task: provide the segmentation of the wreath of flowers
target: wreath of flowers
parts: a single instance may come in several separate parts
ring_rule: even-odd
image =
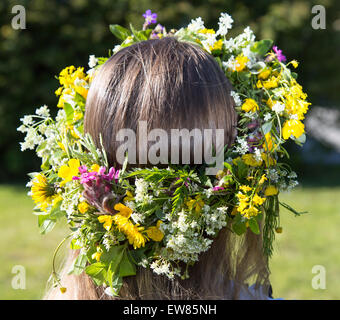
[[[65,217],[70,227],[71,249],[81,249],[69,272],[78,275],[84,271],[99,285],[107,285],[107,294],[118,295],[124,277],[136,275],[136,266],[150,268],[157,274],[165,275],[171,279],[177,276],[189,278],[189,268],[198,260],[201,253],[209,249],[214,239],[222,228],[228,227],[239,236],[249,229],[263,238],[263,252],[268,259],[272,253],[275,232],[282,232],[279,216],[280,205],[299,215],[293,208],[279,201],[278,192],[297,186],[296,175],[283,160],[288,154],[282,145],[290,138],[300,145],[305,141],[304,125],[302,121],[310,103],[306,101],[306,95],[296,80],[297,76],[289,67],[297,68],[298,64],[295,60],[286,63],[286,58],[271,40],[255,41],[255,36],[249,27],[236,37],[227,39],[226,35],[231,28],[233,20],[226,12],[220,15],[217,31],[205,27],[201,18],[194,19],[187,27],[168,32],[159,24],[152,28],[158,16],[147,9],[142,30],[137,30],[130,24],[130,30],[118,25],[110,25],[110,31],[123,42],[114,48],[112,54],[136,42],[174,35],[179,41],[188,41],[200,46],[214,57],[232,84],[233,89],[231,93],[239,116],[238,135],[233,146],[226,151],[224,167],[216,176],[206,176],[203,168],[169,165],[168,169],[150,168],[126,170],[126,161],[121,170],[109,168],[104,149],[95,146],[90,136],[83,134],[83,121],[86,99],[90,84],[97,71],[108,58],[100,58],[90,55],[89,70],[72,66],[65,68],[58,77],[61,86],[55,93],[59,97],[57,117],[52,117],[47,106],[38,107],[35,115],[24,116],[18,130],[26,134],[25,141],[21,145],[21,149],[35,149],[37,156],[42,159],[41,172],[30,174],[30,194],[36,205],[34,212],[38,217],[40,232],[44,234],[50,231],[58,220]],[[62,285],[54,267],[54,254],[52,275],[55,285]],[[60,290],[64,293],[67,289],[61,286]]]

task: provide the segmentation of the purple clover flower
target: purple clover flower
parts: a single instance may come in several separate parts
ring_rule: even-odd
[[[88,184],[92,181],[97,180],[95,181],[100,182],[100,180],[105,180],[109,182],[113,180],[117,183],[118,180],[119,170],[115,170],[115,168],[111,167],[108,174],[105,174],[106,168],[107,167],[100,167],[99,171],[97,173],[96,171],[88,172],[87,166],[83,165],[78,168],[79,172],[81,173],[80,177],[76,176],[71,177],[74,180],[80,180],[81,185],[82,184]]]
[[[148,11],[147,9],[144,15],[143,13],[143,16],[145,19],[144,27],[146,27],[151,24],[153,24],[157,22],[157,15],[156,13],[152,13],[150,9]]]
[[[213,191],[217,191],[224,190],[224,187],[219,186],[215,186],[214,188],[213,186]]]
[[[286,57],[282,54],[282,50],[281,50],[277,48],[279,47],[275,46],[274,45],[273,50],[276,55],[277,59],[281,62],[282,62],[286,61]]]

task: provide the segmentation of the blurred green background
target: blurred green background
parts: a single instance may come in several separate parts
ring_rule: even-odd
[[[53,92],[59,87],[55,76],[67,65],[87,66],[89,55],[104,56],[118,43],[109,31],[108,24],[113,23],[128,26],[129,21],[133,21],[135,26],[143,25],[142,14],[148,9],[158,13],[158,22],[170,29],[187,25],[191,19],[201,16],[206,26],[216,28],[220,12],[228,12],[234,18],[234,27],[230,34],[241,32],[248,24],[259,38],[272,38],[289,60],[294,59],[300,61],[299,80],[308,94],[313,108],[318,105],[327,114],[329,106],[336,110],[340,107],[339,57],[340,51],[340,4],[338,0],[293,0],[289,1],[249,0],[195,0],[190,1],[140,0],[47,0],[21,1],[1,0],[0,5],[0,155],[0,240],[0,299],[41,299],[50,271],[53,251],[66,232],[64,224],[59,226],[45,237],[38,234],[37,217],[31,213],[33,206],[25,188],[27,172],[39,170],[39,162],[30,151],[20,152],[19,142],[24,138],[16,129],[20,124],[19,119],[44,104],[55,110],[57,99]],[[297,218],[283,209],[282,214],[283,233],[277,236],[276,250],[271,263],[274,296],[289,299],[340,299],[340,264],[338,230],[340,219],[340,153],[331,145],[319,140],[307,127],[308,143],[302,148],[291,145],[292,165],[300,177],[300,187],[282,196],[283,200],[298,209],[310,213]],[[11,27],[12,7],[18,4],[25,5],[27,17],[26,30],[15,30]],[[312,17],[311,8],[317,4],[326,7],[326,30],[314,30],[311,26]],[[20,264],[26,268],[26,290],[16,290],[11,287],[12,267]],[[326,269],[326,290],[312,289],[313,265],[323,265]]]

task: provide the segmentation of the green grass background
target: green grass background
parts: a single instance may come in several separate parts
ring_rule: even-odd
[[[274,255],[271,261],[271,279],[275,297],[281,297],[285,299],[340,299],[340,274],[339,270],[340,262],[338,232],[340,221],[340,187],[304,187],[281,195],[281,200],[293,206],[300,211],[308,211],[308,214],[296,217],[285,209],[281,210],[281,223],[283,227],[283,233],[277,235]],[[0,299],[41,299],[46,287],[46,283],[51,271],[51,263],[54,249],[66,234],[65,225],[61,223],[50,233],[44,236],[39,234],[37,223],[37,217],[32,214],[32,201],[27,195],[27,189],[18,186],[2,185],[0,191]],[[11,269],[16,265],[21,265],[25,267],[26,273],[26,289],[13,289],[11,284],[14,276]],[[312,286],[312,280],[316,275],[311,272],[314,265],[323,265],[326,270],[326,289],[315,290]]]

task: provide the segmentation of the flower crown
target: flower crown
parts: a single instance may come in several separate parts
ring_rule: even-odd
[[[104,149],[95,146],[91,137],[83,134],[83,120],[88,89],[95,74],[108,58],[100,58],[90,55],[88,72],[84,68],[66,67],[59,75],[60,88],[55,92],[59,99],[57,116],[53,119],[47,106],[38,107],[35,115],[25,116],[18,130],[27,134],[25,140],[21,145],[21,150],[34,149],[42,161],[41,172],[30,174],[31,195],[36,205],[34,212],[38,217],[40,232],[44,234],[52,229],[56,221],[65,217],[70,227],[71,249],[80,249],[80,253],[74,262],[70,272],[77,275],[85,271],[97,285],[106,285],[108,294],[118,295],[124,277],[136,275],[136,266],[150,268],[157,274],[165,275],[171,279],[177,276],[189,278],[189,269],[210,246],[221,229],[229,225],[234,233],[241,235],[249,229],[263,238],[263,254],[269,258],[272,254],[275,231],[280,233],[279,204],[299,215],[293,208],[279,201],[278,196],[279,191],[293,188],[297,184],[296,175],[281,159],[289,155],[282,145],[290,138],[300,145],[305,141],[303,118],[310,104],[306,100],[306,95],[296,80],[297,76],[289,67],[297,68],[298,62],[294,60],[286,64],[286,58],[271,40],[255,41],[255,36],[249,27],[236,37],[227,39],[226,35],[231,28],[233,20],[227,13],[220,14],[218,31],[205,27],[201,18],[194,19],[187,27],[168,32],[159,24],[151,29],[158,16],[147,9],[142,30],[137,30],[131,25],[130,30],[118,25],[111,25],[109,30],[123,42],[113,49],[113,54],[123,48],[144,40],[173,36],[179,40],[193,43],[200,46],[214,57],[233,86],[232,94],[239,117],[237,138],[233,146],[226,151],[224,167],[216,176],[206,176],[202,170],[170,165],[166,170],[158,167],[126,170],[126,161],[121,170],[109,167]],[[52,275],[56,285],[62,285],[54,267],[54,254]]]

